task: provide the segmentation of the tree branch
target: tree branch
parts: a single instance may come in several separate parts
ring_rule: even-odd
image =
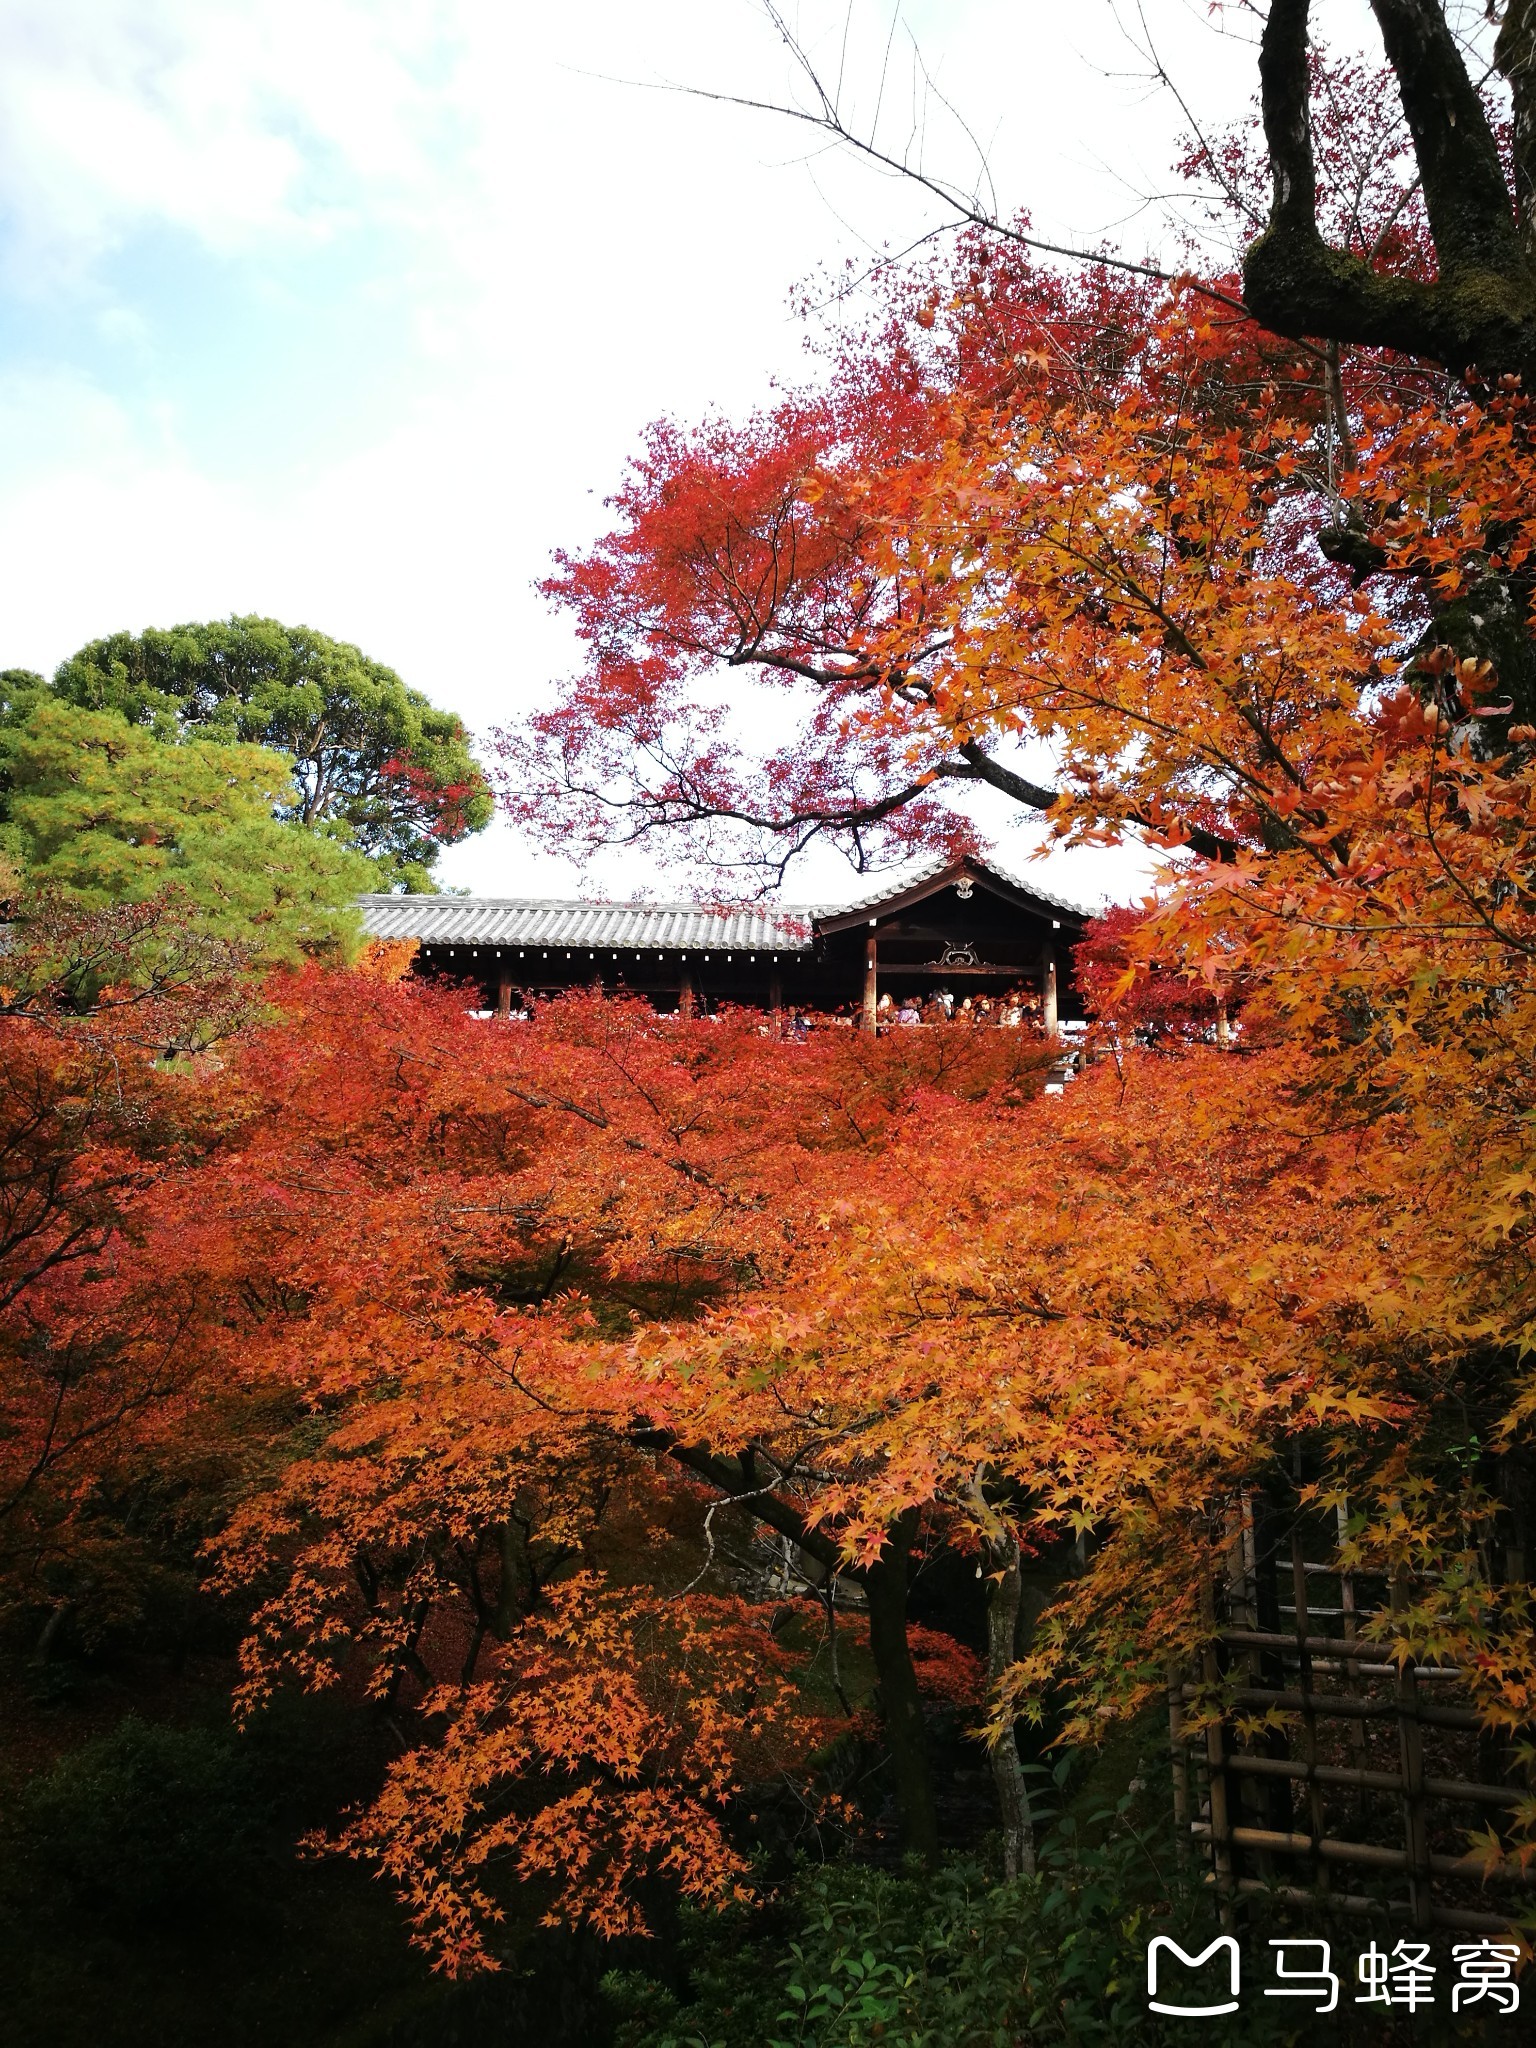
[[[1536,278],[1522,248],[1488,119],[1437,0],[1372,0],[1409,124],[1441,272],[1435,283],[1381,274],[1366,261],[1327,244],[1318,226],[1308,58],[1309,0],[1272,0],[1260,47],[1261,108],[1273,179],[1270,223],[1249,251],[1244,268],[1244,295],[1250,313],[1279,334],[1386,348],[1437,363],[1459,376],[1475,365],[1485,376],[1536,369]]]
[[[814,127],[836,142],[931,194],[953,212],[956,226],[973,226],[1029,249],[1092,267],[1101,267],[1170,284],[1179,284],[1208,300],[1246,317],[1247,309],[1240,300],[1193,275],[1173,272],[1155,264],[1137,262],[1104,250],[1090,250],[1037,237],[1002,218],[979,199],[879,144],[873,128],[867,137],[848,127],[836,95],[830,92],[774,0],[763,0],[763,6],[794,64],[809,85],[815,104],[807,107],[695,87],[670,87],[698,99],[768,113]]]
[[[666,1429],[638,1429],[633,1440],[642,1447],[658,1451],[702,1479],[727,1498],[741,1500],[750,1513],[799,1546],[829,1573],[835,1570],[854,1577],[860,1576],[858,1569],[842,1562],[837,1544],[819,1531],[809,1528],[800,1512],[778,1495],[754,1486],[743,1462],[713,1451],[705,1444],[687,1444]]]

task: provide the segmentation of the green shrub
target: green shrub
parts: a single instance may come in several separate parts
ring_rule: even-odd
[[[836,1864],[803,1870],[774,1910],[757,1921],[694,1919],[685,1946],[690,1998],[632,1972],[608,1978],[605,1988],[617,2013],[616,2048],[975,2048],[1096,2048],[1100,2042],[1162,2048],[1187,2042],[1189,2027],[1146,2012],[1145,1945],[1159,1931],[1203,1949],[1216,1931],[1209,1897],[1157,1866],[1127,1820],[1128,1800],[1113,1814],[1094,1816],[1093,1840],[1064,1817],[1048,1838],[1037,1877],[999,1884],[977,1860],[953,1860],[936,1873]],[[1295,2017],[1250,1998],[1235,2020],[1203,2023],[1201,2039],[1252,2048],[1296,2039]]]
[[[246,1877],[270,1823],[265,1797],[249,1760],[232,1734],[161,1726],[130,1716],[109,1732],[67,1755],[26,1790],[21,1812],[36,1862],[73,1902],[133,1918],[197,1908],[223,1896],[234,1879]]]

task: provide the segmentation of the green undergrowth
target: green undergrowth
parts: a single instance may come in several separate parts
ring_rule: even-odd
[[[908,1865],[897,1872],[845,1862],[804,1868],[756,1911],[684,1916],[676,1976],[614,1971],[603,1981],[614,2015],[614,2048],[1108,2048],[1186,2048],[1193,2039],[1227,2048],[1295,2048],[1321,2040],[1341,2048],[1410,2048],[1518,2038],[1522,2017],[1503,2030],[1482,2015],[1451,2018],[1443,1994],[1436,2010],[1393,2014],[1354,2005],[1353,1958],[1377,1934],[1388,1948],[1398,1935],[1355,1922],[1300,1919],[1261,1900],[1246,1908],[1237,1929],[1244,1965],[1239,2012],[1195,2021],[1150,2012],[1145,1968],[1148,1943],[1162,1933],[1196,1956],[1220,1933],[1211,1893],[1197,1878],[1165,1863],[1170,1837],[1149,1841],[1136,1825],[1134,1791],[1107,1808],[1063,1812],[1046,1829],[1036,1875],[1002,1883],[984,1857],[953,1858],[935,1873]],[[1283,1935],[1329,1938],[1342,1994],[1332,2013],[1265,1994],[1273,1979],[1269,1941]],[[1220,1956],[1198,1972],[1175,1967],[1167,1998],[1219,2004],[1228,1995]]]

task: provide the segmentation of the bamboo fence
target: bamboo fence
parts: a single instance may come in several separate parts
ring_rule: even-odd
[[[1416,1927],[1502,1932],[1536,1904],[1536,1870],[1468,1851],[1465,1838],[1476,1829],[1502,1840],[1510,1809],[1525,1793],[1508,1746],[1490,1736],[1471,1704],[1461,1670],[1448,1664],[1397,1665],[1359,1631],[1372,1614],[1405,1604],[1410,1588],[1305,1557],[1302,1531],[1266,1514],[1262,1496],[1253,1495],[1234,1518],[1227,1581],[1210,1592],[1211,1636],[1200,1667],[1171,1674],[1169,1700],[1175,1822],[1181,1839],[1205,1859],[1227,1921],[1244,1893],[1407,1921]]]

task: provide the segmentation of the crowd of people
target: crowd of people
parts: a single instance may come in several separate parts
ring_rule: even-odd
[[[927,993],[881,994],[876,1005],[875,1026],[878,1033],[926,1025],[960,1025],[980,1028],[1043,1029],[1042,1003],[1039,991],[1020,985],[996,996],[985,994],[957,998],[953,990],[943,986]],[[791,1038],[805,1039],[818,1030],[859,1028],[866,1017],[863,1002],[854,1000],[831,1010],[789,1006],[781,1026]],[[519,988],[509,1009],[502,1013],[505,1021],[530,1021],[541,999],[530,991]],[[689,1014],[704,1020],[722,1015],[721,1004],[697,994],[689,1002]],[[476,1008],[469,1013],[479,1018],[492,1018],[494,1010]]]
[[[877,1033],[926,1025],[960,1024],[980,1028],[1042,1028],[1042,1005],[1038,991],[1020,985],[998,996],[984,994],[957,998],[953,990],[943,986],[924,994],[917,992],[894,995],[888,990],[878,998],[875,1021]],[[859,1024],[865,1016],[862,1003],[855,1001],[834,1012],[811,1012],[797,1008],[790,1013],[789,1030],[792,1037],[803,1038],[816,1028],[847,1028]]]

